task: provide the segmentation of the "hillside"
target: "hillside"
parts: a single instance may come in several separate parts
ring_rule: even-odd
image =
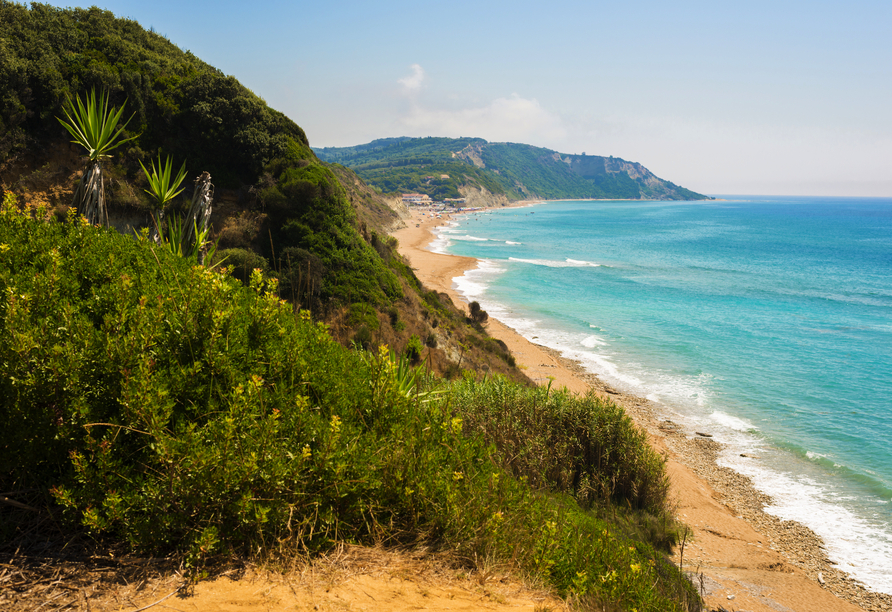
[[[529,145],[510,143],[490,143],[480,138],[387,138],[352,147],[314,149],[320,159],[350,167],[368,183],[384,192],[415,192],[427,194],[434,200],[464,197],[469,188],[513,200],[534,199],[611,199],[690,200],[709,199],[704,196],[657,177],[641,164],[616,158],[590,155],[569,155]]]
[[[186,162],[186,191],[169,205],[167,215],[183,215],[192,191],[191,178],[207,170],[216,187],[211,218],[211,238],[217,241],[218,259],[245,283],[254,267],[278,281],[280,296],[331,325],[331,333],[346,346],[356,342],[367,348],[380,343],[427,358],[436,372],[458,373],[459,354],[464,367],[481,368],[526,380],[504,349],[487,351],[486,331],[466,325],[463,312],[448,300],[425,290],[395,252],[395,243],[385,236],[400,219],[391,205],[399,202],[380,196],[348,168],[328,166],[314,155],[303,129],[238,82],[157,34],[101,9],[62,9],[40,4],[24,5],[0,0],[0,187],[31,206],[45,206],[50,214],[65,219],[83,164],[83,153],[59,123],[66,101],[96,90],[109,92],[110,104],[124,108],[124,117],[131,119],[122,137],[135,137],[102,163],[111,226],[126,234],[152,226],[153,205],[144,190],[148,185],[140,164],[168,154],[176,167]]]

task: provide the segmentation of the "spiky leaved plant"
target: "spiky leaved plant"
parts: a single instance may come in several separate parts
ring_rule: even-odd
[[[85,104],[78,95],[75,103],[69,97],[63,109],[67,121],[56,117],[74,138],[73,142],[82,146],[88,151],[88,157],[83,175],[76,188],[72,204],[91,224],[107,225],[108,221],[105,203],[104,184],[101,167],[101,160],[110,157],[109,152],[127,141],[135,139],[138,135],[122,139],[120,138],[133,116],[122,125],[119,125],[124,108],[123,103],[120,109],[113,107],[109,110],[108,91],[102,93],[97,97],[95,89],[87,96]]]
[[[155,200],[156,212],[153,216],[155,227],[154,240],[166,246],[177,255],[193,259],[203,264],[207,247],[214,251],[216,247],[207,240],[210,230],[208,225],[214,189],[209,173],[205,172],[195,180],[195,188],[190,209],[183,220],[172,215],[166,222],[166,232],[162,229],[165,205],[184,190],[179,187],[186,175],[185,162],[174,178],[172,170],[172,163],[169,157],[163,165],[159,154],[157,169],[153,161],[150,171],[140,162],[149,183],[149,189],[144,190]]]
[[[166,163],[162,164],[159,153],[157,169],[153,160],[150,164],[151,171],[146,168],[141,161],[139,162],[145,174],[150,188],[143,190],[150,195],[154,202],[157,211],[153,214],[153,220],[156,226],[156,242],[161,238],[161,225],[166,204],[184,190],[179,187],[186,175],[185,160],[175,178],[172,173],[172,159],[167,157]]]

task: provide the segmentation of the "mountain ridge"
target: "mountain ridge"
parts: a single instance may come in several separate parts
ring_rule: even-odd
[[[469,189],[483,190],[511,201],[531,199],[570,199],[701,200],[710,198],[660,178],[640,163],[613,157],[569,154],[531,145],[507,142],[489,142],[481,138],[396,137],[379,139],[351,147],[322,147],[313,149],[319,159],[351,168],[367,183],[384,192],[415,192],[427,194],[434,199],[459,198]]]

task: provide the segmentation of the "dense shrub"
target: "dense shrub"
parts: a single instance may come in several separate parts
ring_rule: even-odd
[[[249,283],[253,270],[258,269],[263,273],[267,272],[269,266],[267,260],[256,252],[247,249],[239,248],[233,248],[216,252],[215,261],[229,270],[231,275],[241,281],[246,285]]]
[[[669,500],[669,480],[664,468],[664,460],[647,442],[646,434],[636,427],[620,407],[591,393],[583,397],[575,396],[565,389],[557,391],[545,387],[524,388],[497,377],[481,382],[466,378],[452,388],[453,408],[465,417],[465,427],[471,432],[479,432],[497,447],[506,467],[516,476],[525,478],[533,486],[572,494],[583,506],[616,506],[641,514],[630,518],[654,545],[665,547],[675,543],[676,527]]]

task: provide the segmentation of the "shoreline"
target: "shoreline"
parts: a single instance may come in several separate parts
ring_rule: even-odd
[[[487,325],[488,334],[506,343],[519,365],[535,383],[566,387],[577,394],[591,390],[621,405],[638,426],[647,432],[654,448],[665,456],[680,519],[690,527],[692,538],[675,552],[674,561],[683,564],[684,570],[704,576],[699,579],[707,605],[759,612],[822,610],[892,610],[892,596],[869,591],[854,579],[834,568],[822,548],[822,539],[801,524],[779,519],[761,510],[771,499],[754,488],[748,478],[715,463],[721,445],[707,437],[689,437],[677,424],[662,419],[651,401],[616,391],[574,361],[561,356],[558,351],[533,343],[492,317]],[[439,219],[412,210],[407,227],[391,233],[399,240],[399,252],[406,256],[419,279],[428,287],[448,294],[459,308],[468,304],[456,290],[452,279],[478,267],[477,259],[436,253],[425,250],[434,237],[433,229],[452,220],[452,214]],[[518,202],[514,206],[529,206],[535,202]]]

